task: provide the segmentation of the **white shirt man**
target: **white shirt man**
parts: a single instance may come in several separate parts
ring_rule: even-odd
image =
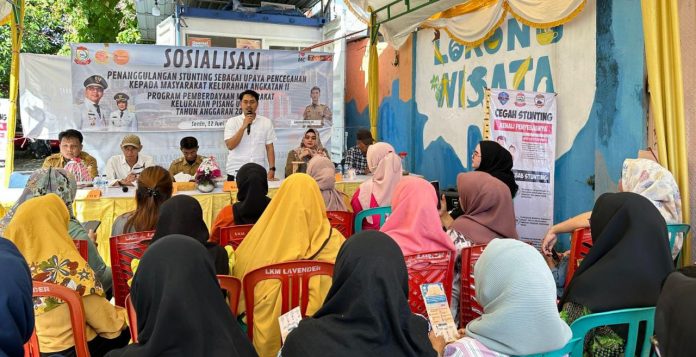
[[[226,171],[229,179],[236,175],[240,167],[246,163],[253,162],[263,166],[268,170],[268,179],[273,179],[275,172],[275,158],[273,142],[277,139],[271,119],[255,114],[258,103],[258,93],[248,90],[240,95],[242,110],[244,114],[228,119],[225,125],[224,134],[225,143],[229,151],[226,167]]]
[[[135,135],[129,134],[124,137],[121,144],[121,149],[123,154],[110,157],[106,164],[105,173],[112,186],[118,182],[122,185],[128,185],[132,186],[140,172],[145,168],[155,165],[151,156],[138,154],[142,148],[139,137]]]
[[[84,103],[83,108],[81,111],[81,129],[84,131],[92,131],[105,130],[108,128],[107,115],[108,115],[99,104],[104,94],[104,90],[109,87],[104,78],[98,75],[94,75],[87,78],[84,82],[85,91],[84,96]]]

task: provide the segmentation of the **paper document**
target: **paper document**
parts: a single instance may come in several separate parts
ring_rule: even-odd
[[[281,335],[281,339],[283,343],[290,332],[297,327],[299,323],[302,319],[300,307],[299,306],[295,308],[282,315],[278,318],[280,327]]]
[[[436,335],[445,337],[446,342],[451,342],[457,340],[458,336],[457,329],[452,316],[442,283],[428,283],[420,286],[429,320]]]

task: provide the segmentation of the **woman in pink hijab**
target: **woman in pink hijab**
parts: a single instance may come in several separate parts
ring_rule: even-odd
[[[360,185],[359,189],[355,193],[351,201],[352,209],[356,214],[365,209],[387,206],[391,205],[392,194],[401,177],[402,171],[401,161],[394,149],[389,143],[380,142],[370,145],[367,152],[367,163],[370,171],[374,174]],[[379,230],[379,216],[376,215],[371,217],[367,217],[363,223],[363,229],[368,229]]]
[[[326,211],[349,211],[346,204],[344,201],[344,197],[347,199],[346,195],[335,188],[335,167],[328,157],[316,155],[308,163],[307,169],[306,173],[312,177],[318,184],[326,206]]]
[[[455,252],[455,247],[451,238],[442,230],[437,209],[438,198],[432,185],[424,179],[409,176],[401,178],[394,191],[392,199],[392,213],[388,220],[380,230],[390,236],[400,247],[404,255],[445,250]]]
[[[451,305],[451,309],[456,322],[459,317],[459,305],[461,262],[461,250],[466,247],[479,244],[488,244],[493,238],[509,238],[518,239],[515,214],[510,189],[500,180],[485,172],[479,171],[460,173],[457,177],[457,186],[459,197],[459,203],[463,214],[454,220],[446,210],[446,205],[443,200],[440,215],[443,226],[447,229],[447,233],[453,241],[457,252]]]

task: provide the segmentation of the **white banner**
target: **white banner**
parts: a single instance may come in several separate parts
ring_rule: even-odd
[[[71,82],[71,66],[69,57],[29,54],[20,54],[20,103],[22,126],[26,137],[45,139],[57,139],[59,131],[74,128]],[[199,154],[206,156],[214,155],[221,167],[225,167],[228,152],[224,144],[222,128],[195,131],[191,130],[181,130],[170,132],[138,132],[144,147],[141,153],[153,156],[155,163],[167,168],[172,160],[180,156],[179,141],[186,136],[195,136],[199,142]],[[84,150],[97,159],[100,173],[104,173],[104,166],[109,157],[122,153],[119,147],[122,137],[127,133],[87,131],[84,134]],[[274,144],[276,157],[277,177],[283,177],[284,167],[288,151],[298,146],[305,130],[301,128],[276,128],[277,140]],[[326,148],[331,147],[331,129],[326,127],[319,129],[322,142]]]
[[[260,94],[258,114],[270,118],[276,128],[331,127],[332,83],[333,55],[326,53],[227,48],[205,48],[141,45],[103,44],[72,44],[72,75],[73,127],[83,131],[116,131],[120,132],[139,131],[215,130],[224,128],[225,119],[242,114],[238,94],[251,88]]]
[[[71,128],[72,116],[70,61],[69,57],[62,56],[20,53],[20,93],[19,97],[20,103],[20,115],[24,137],[40,139],[56,139],[61,131]]]
[[[490,94],[490,118],[491,138],[510,151],[514,161],[513,170],[519,189],[514,200],[518,234],[521,240],[529,242],[538,247],[546,232],[553,222],[554,175],[557,127],[557,102],[555,93],[542,93],[511,90],[491,89]]]

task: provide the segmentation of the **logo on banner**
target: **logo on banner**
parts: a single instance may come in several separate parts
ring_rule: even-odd
[[[333,59],[333,55],[327,55],[329,54],[325,55],[308,55],[308,61],[332,61]]]
[[[108,52],[104,51],[105,50],[100,50],[95,53],[95,62],[99,64],[107,64],[109,60],[109,56]]]
[[[303,52],[299,52],[298,55],[298,60],[296,61],[301,62],[305,62],[305,53]]]
[[[124,65],[128,63],[129,61],[129,53],[127,50],[123,49],[120,49],[113,51],[113,61],[118,65]]]
[[[501,92],[500,94],[499,92],[498,98],[499,102],[503,105],[505,105],[509,100],[509,94],[506,92]]]
[[[91,63],[91,61],[89,51],[86,47],[82,46],[80,46],[75,49],[75,55],[74,62],[79,65],[87,65]]]
[[[535,106],[539,108],[543,108],[545,105],[545,96],[541,94],[539,94],[535,96]]]
[[[516,96],[515,102],[515,106],[521,107],[525,106],[525,95],[522,93],[518,93]]]

